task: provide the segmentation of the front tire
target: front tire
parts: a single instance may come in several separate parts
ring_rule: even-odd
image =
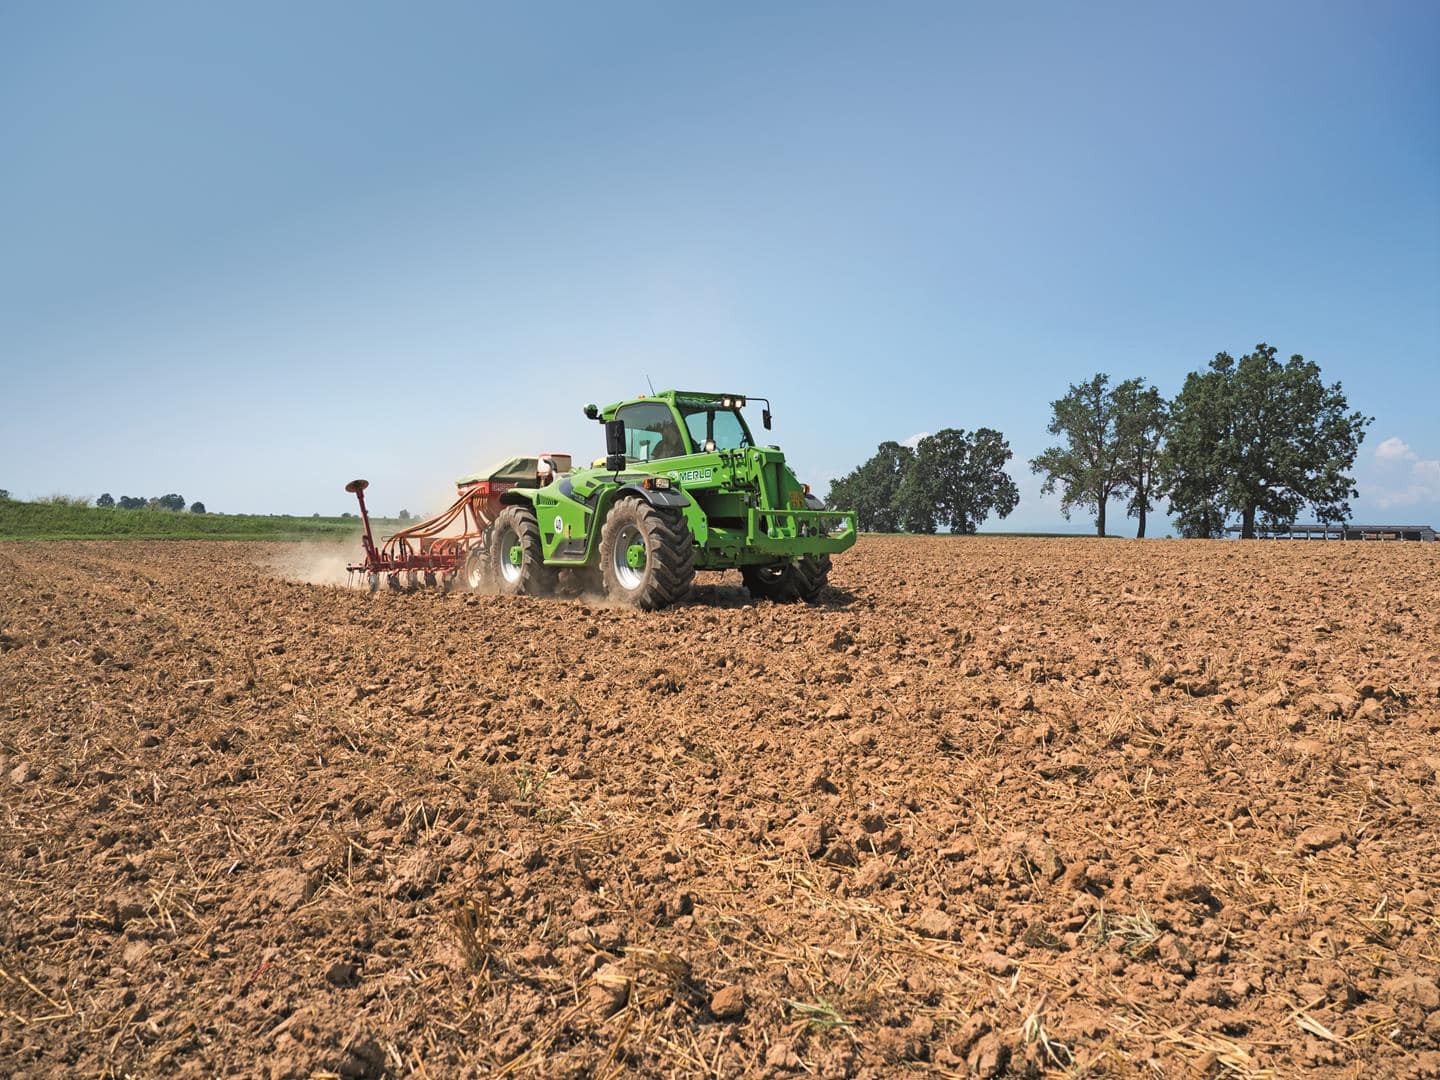
[[[510,506],[499,514],[491,527],[486,547],[489,554],[487,562],[491,581],[501,595],[548,595],[553,589],[554,571],[544,565],[539,526],[534,513],[528,506]]]
[[[826,586],[831,565],[830,556],[822,554],[818,556],[805,555],[794,561],[771,566],[745,566],[741,568],[743,582],[753,598],[785,603],[800,601],[813,602]]]
[[[611,507],[602,528],[599,547],[599,560],[606,593],[609,598],[645,610],[657,610],[684,599],[691,593],[695,571],[695,549],[693,539],[682,513],[660,511],[639,499],[626,498]]]

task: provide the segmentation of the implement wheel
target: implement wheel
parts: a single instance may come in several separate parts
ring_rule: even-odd
[[[553,569],[544,566],[539,527],[533,510],[525,506],[511,506],[500,512],[491,528],[487,542],[489,577],[502,595],[546,595],[553,591],[555,575]]]
[[[752,597],[756,599],[769,599],[777,602],[814,601],[827,584],[831,563],[829,556],[823,554],[818,556],[804,555],[797,560],[772,566],[745,566],[741,568],[742,578]]]
[[[685,599],[690,594],[695,572],[695,549],[692,536],[682,514],[660,511],[639,499],[627,498],[616,503],[609,511],[601,531],[599,547],[599,562],[607,597],[646,610],[655,610]]]

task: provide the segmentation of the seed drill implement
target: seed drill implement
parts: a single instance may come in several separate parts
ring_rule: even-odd
[[[501,497],[519,485],[540,486],[563,470],[569,472],[571,459],[569,454],[544,454],[531,458],[510,458],[483,472],[457,480],[457,497],[445,511],[399,530],[376,545],[365,499],[369,481],[357,478],[346,485],[346,491],[356,495],[360,509],[364,561],[347,566],[353,583],[357,577],[374,592],[383,582],[393,589],[414,589],[422,584],[448,590],[458,583],[469,589],[481,588],[486,577],[483,556],[486,534],[501,509]]]

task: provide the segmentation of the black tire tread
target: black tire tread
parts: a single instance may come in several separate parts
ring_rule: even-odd
[[[491,575],[489,563],[489,552],[482,547],[469,548],[461,559],[451,587],[458,590],[473,591],[483,590],[488,586]],[[478,581],[472,586],[470,579],[472,567],[478,566],[479,570]]]
[[[555,582],[555,571],[544,564],[540,530],[534,511],[530,507],[516,505],[505,508],[496,518],[490,529],[491,542],[487,543],[489,582],[501,595],[521,595],[544,596],[552,593]],[[500,571],[500,560],[508,556],[499,540],[509,528],[513,528],[522,548],[521,576],[515,584],[508,583]]]
[[[806,555],[794,561],[777,567],[746,566],[741,568],[742,576],[747,589],[754,599],[767,599],[780,603],[792,603],[798,601],[814,602],[827,584],[832,561],[827,553],[816,556]]]
[[[658,509],[638,499],[624,499],[612,506],[602,527],[599,548],[600,567],[607,595],[645,610],[656,610],[686,599],[692,591],[695,571],[695,548],[692,536],[681,512]],[[613,559],[613,538],[622,524],[633,523],[653,543],[652,552],[646,563],[647,578],[637,590],[627,590],[614,581],[611,568]]]

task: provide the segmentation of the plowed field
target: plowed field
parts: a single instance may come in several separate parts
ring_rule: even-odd
[[[704,578],[694,604],[652,615],[563,600],[357,593],[280,578],[264,545],[181,543],[0,544],[0,1073],[17,1076],[901,1075],[1437,1075],[1440,1063],[1440,545],[868,538],[837,564],[820,605],[751,604],[736,576]]]

